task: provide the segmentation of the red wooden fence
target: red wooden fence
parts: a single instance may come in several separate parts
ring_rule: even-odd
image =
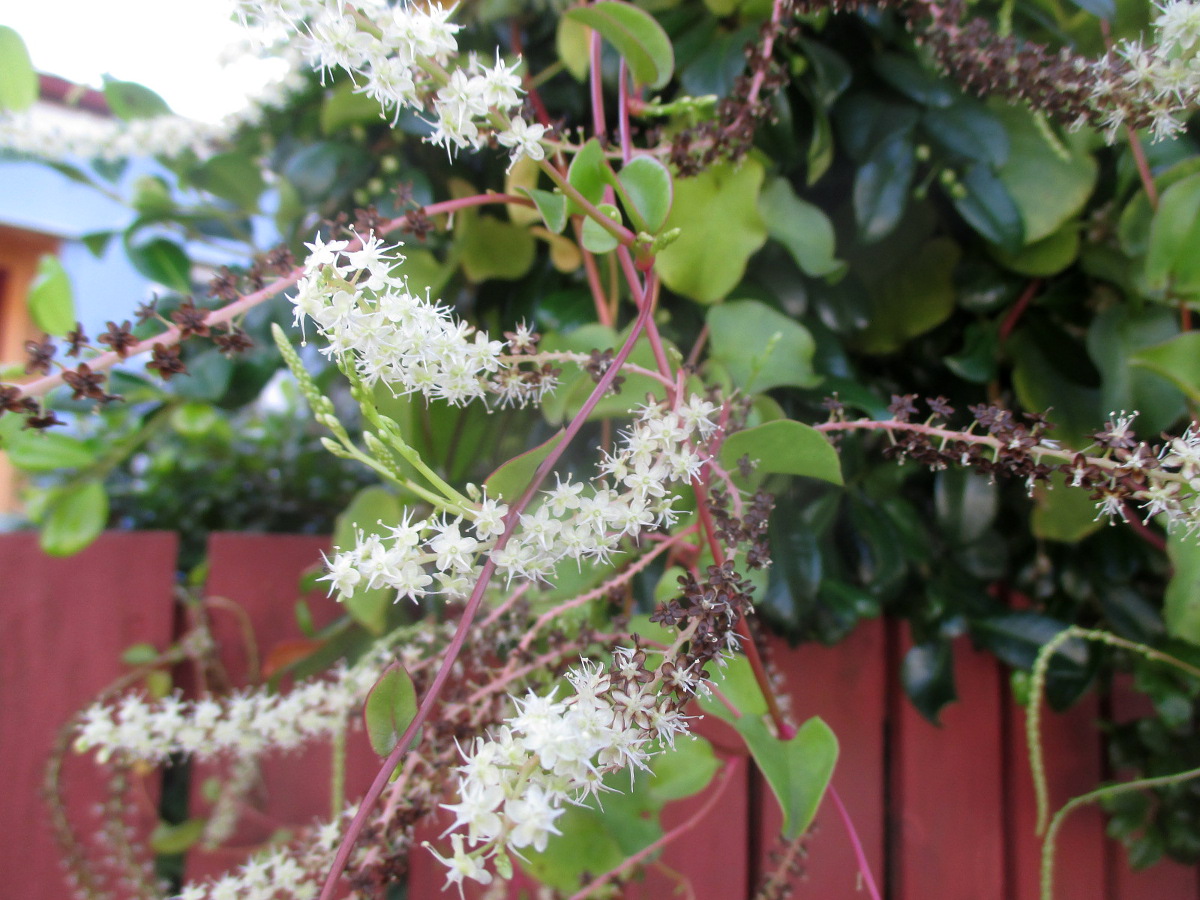
[[[1023,711],[1008,701],[1004,676],[994,660],[963,645],[956,657],[960,702],[946,711],[941,729],[928,723],[905,701],[894,682],[895,661],[905,644],[900,626],[871,621],[836,648],[773,646],[773,659],[786,677],[796,720],[820,714],[838,734],[843,749],[833,783],[848,810],[877,879],[889,900],[1032,900],[1037,897],[1039,843],[1033,835],[1033,800],[1024,748]],[[52,900],[67,896],[40,792],[45,765],[57,728],[123,671],[119,654],[138,641],[167,647],[179,628],[172,593],[177,542],[170,534],[111,534],[69,560],[44,558],[31,534],[0,535],[0,757],[9,776],[0,810],[0,898]],[[627,888],[626,897],[639,900],[672,896],[679,883],[669,870],[686,873],[698,900],[725,900],[749,895],[774,841],[780,813],[759,777],[744,765],[715,810],[686,839],[668,847],[645,881]],[[207,594],[228,598],[245,611],[262,653],[300,636],[292,613],[299,572],[317,562],[325,541],[308,537],[225,534],[212,538]],[[1057,898],[1068,900],[1200,900],[1200,870],[1168,863],[1137,874],[1126,867],[1122,848],[1104,839],[1102,815],[1093,808],[1076,812],[1060,836]],[[1103,772],[1102,748],[1095,730],[1096,700],[1092,696],[1066,714],[1044,717],[1054,804],[1096,785]],[[324,811],[326,800],[307,789],[317,771],[325,781],[329,751],[319,749],[270,763],[263,791],[264,816],[243,826],[238,838],[249,846],[283,824],[304,824]],[[827,801],[818,816],[797,897],[845,900],[861,899],[854,856],[842,822]],[[242,621],[216,610],[213,623],[228,667],[247,672]],[[100,783],[83,760],[70,765],[71,815],[87,823]],[[409,897],[435,897],[444,878],[422,851],[416,851]],[[372,775],[373,759],[361,743],[353,748],[349,790],[361,790]],[[229,854],[194,854],[188,871],[209,875],[236,861]],[[701,800],[693,797],[665,810],[666,827],[686,821]],[[319,596],[309,598],[318,621],[336,615],[335,605]],[[142,827],[152,823],[153,784],[135,815]],[[1114,698],[1118,713],[1133,716],[1136,698]]]

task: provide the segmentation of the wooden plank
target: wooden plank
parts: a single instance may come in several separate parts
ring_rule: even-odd
[[[819,715],[837,734],[841,750],[832,782],[850,816],[877,884],[882,889],[885,860],[885,728],[887,676],[886,634],[883,621],[865,621],[843,642],[831,648],[812,643],[792,649],[782,639],[770,638],[771,661],[783,677],[793,717],[798,724]],[[827,800],[819,811],[809,843],[810,853],[804,865],[804,879],[792,879],[800,894],[831,900],[860,900],[858,865],[850,838],[833,804]],[[783,817],[769,787],[760,782],[758,837],[760,874],[771,870],[767,855],[776,848]]]
[[[1110,870],[1114,891],[1112,900],[1193,900],[1200,897],[1200,866],[1187,866],[1165,859],[1147,869],[1136,871],[1129,866],[1124,846],[1114,843],[1112,847]],[[1111,702],[1113,719],[1118,722],[1125,722],[1155,714],[1149,698],[1133,689],[1127,677],[1114,680]],[[1134,776],[1131,772],[1117,772],[1115,778],[1124,780]]]
[[[205,589],[212,628],[221,659],[236,687],[255,684],[262,663],[277,645],[303,638],[294,615],[301,573],[321,562],[321,552],[329,548],[329,538],[312,536],[222,533],[209,538],[209,571]],[[331,752],[328,745],[312,744],[290,753],[271,753],[264,755],[258,776],[230,843],[234,849],[207,851],[197,848],[188,854],[188,879],[210,878],[238,864],[281,829],[304,826],[330,815]],[[362,730],[356,727],[347,736],[346,797],[356,798],[366,791],[379,766]],[[228,776],[228,764],[208,763],[194,766],[192,782],[193,814],[206,815],[213,808],[203,797],[205,780]],[[305,596],[318,628],[342,614],[338,604],[317,591]],[[247,633],[253,633],[253,653],[248,646]]]
[[[990,656],[973,650],[965,638],[955,644],[955,670],[959,701],[943,711],[941,729],[925,720],[902,695],[893,698],[896,729],[891,786],[895,829],[892,848],[891,897],[895,900],[925,900],[936,898],[1006,899],[1003,744],[999,664]]]
[[[1062,714],[1043,707],[1041,730],[1047,780],[1050,793],[1051,815],[1070,799],[1093,789],[1103,780],[1103,746],[1096,722],[1099,712],[1099,698],[1092,692]],[[1007,769],[1009,808],[1007,848],[1009,853],[1012,900],[1040,900],[1041,839],[1036,836],[1036,807],[1025,728],[1026,709],[1010,702],[1006,706],[1009,762]],[[1098,807],[1092,806],[1076,810],[1065,822],[1057,838],[1055,900],[1101,900],[1107,896],[1108,843],[1104,831],[1104,818]]]
[[[59,900],[68,894],[41,790],[47,760],[60,727],[128,669],[120,661],[121,652],[134,643],[149,642],[162,649],[171,642],[177,541],[174,534],[156,533],[108,533],[79,554],[68,558],[48,558],[38,550],[36,533],[0,534],[0,634],[4,634],[4,652],[0,656],[0,750],[7,777],[4,803],[0,803],[0,870],[4,873],[3,894],[25,900]],[[83,836],[97,835],[92,806],[104,795],[104,776],[91,759],[70,755],[64,775],[68,815]],[[133,794],[142,801],[129,809],[131,824],[142,831],[156,819],[157,785],[151,780]]]

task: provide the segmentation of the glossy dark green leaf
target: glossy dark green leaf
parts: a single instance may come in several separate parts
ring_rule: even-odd
[[[734,433],[727,438],[721,449],[721,463],[728,471],[736,470],[740,458],[745,454],[755,463],[757,472],[798,475],[820,479],[838,485],[843,484],[839,458],[832,445],[819,431],[801,422],[784,419],[770,422]]]
[[[334,202],[358,184],[373,169],[375,162],[364,149],[348,144],[325,141],[310,145],[293,154],[284,165],[281,174],[296,192],[302,203],[320,208]]]
[[[126,120],[150,118],[170,113],[170,109],[166,102],[155,92],[137,83],[117,80],[106,76],[104,79],[103,92],[110,108],[117,117]]]
[[[964,345],[958,353],[944,358],[944,363],[948,369],[960,378],[978,384],[985,384],[994,378],[998,367],[999,343],[996,326],[989,323],[978,322],[968,325],[964,335]]]
[[[864,162],[883,145],[894,138],[910,135],[920,119],[920,108],[908,102],[897,102],[895,97],[881,91],[850,91],[842,98],[832,110],[839,137],[853,159]]]
[[[212,347],[198,353],[186,360],[188,376],[172,380],[172,388],[177,395],[196,401],[218,402],[229,388],[233,377],[235,363],[233,359],[224,355],[218,348]]]
[[[632,159],[618,174],[618,178],[649,234],[656,234],[661,230],[669,215],[674,195],[672,179],[669,170],[653,157],[642,156]]]
[[[38,76],[34,68],[24,41],[16,31],[7,26],[0,26],[0,111],[18,112],[28,109],[36,102],[38,94]]]
[[[55,497],[40,524],[39,546],[49,556],[69,556],[82,550],[100,535],[107,523],[109,507],[108,498],[103,483],[93,480],[88,480],[65,489]]]
[[[77,318],[73,292],[69,277],[58,258],[51,254],[45,254],[38,261],[36,279],[30,289],[27,302],[30,317],[37,328],[49,335],[64,336],[75,327]]]
[[[934,641],[913,646],[906,652],[901,668],[901,681],[905,691],[916,709],[928,720],[934,724],[938,724],[941,710],[958,699],[955,684],[952,647],[948,641]]]
[[[743,300],[724,303],[710,309],[706,318],[710,330],[711,358],[726,367],[735,385],[748,392],[758,392],[781,386],[812,387],[821,380],[812,367],[815,345],[810,332],[796,321],[757,301]]]
[[[852,198],[860,238],[866,243],[877,241],[888,235],[899,222],[904,213],[915,172],[915,149],[908,135],[902,134],[891,138],[876,148],[857,171],[853,187]]]
[[[964,97],[956,100],[952,105],[942,108],[929,108],[922,114],[921,123],[924,129],[935,142],[950,152],[974,161],[994,166],[1001,166],[1007,161],[1009,153],[1009,137],[1002,123],[980,101]]]
[[[851,553],[847,559],[858,579],[875,597],[890,598],[902,587],[907,572],[908,562],[900,535],[891,520],[876,502],[859,497],[852,497],[849,507]]]
[[[975,164],[966,174],[959,184],[966,193],[960,197],[956,192],[951,194],[952,201],[959,214],[984,238],[1009,253],[1017,253],[1025,245],[1024,228],[1019,210],[1002,181],[984,165]]]
[[[888,52],[872,56],[871,63],[876,72],[890,85],[911,99],[926,106],[938,108],[950,107],[959,96],[959,90],[950,79],[941,77],[927,69],[911,56]]]
[[[938,522],[949,540],[954,543],[967,544],[979,539],[992,525],[997,515],[999,504],[998,490],[994,479],[965,468],[953,468],[937,473],[934,484],[934,506]]]
[[[670,39],[659,23],[647,12],[621,0],[600,0],[592,5],[571,8],[563,16],[594,29],[616,48],[626,62],[635,81],[656,90],[662,88],[670,81],[674,68],[674,50]]]
[[[253,211],[257,209],[258,199],[266,186],[259,166],[247,155],[233,152],[216,155],[208,159],[191,172],[189,177],[193,185],[218,197],[228,200],[244,210]]]
[[[960,255],[959,247],[947,238],[936,238],[921,246],[898,266],[872,285],[869,296],[870,308],[867,328],[854,338],[854,344],[867,353],[888,353],[945,321],[953,312],[956,295],[953,274]]]
[[[364,707],[364,721],[372,748],[379,757],[386,757],[395,749],[404,733],[416,716],[418,709],[415,687],[406,670],[398,664],[393,664],[376,683],[368,695]]]
[[[127,244],[127,255],[137,270],[152,281],[178,293],[189,293],[192,287],[191,274],[191,262],[182,248],[174,242],[165,238],[156,238],[138,245]]]
[[[976,640],[1010,665],[1025,669],[1031,669],[1041,648],[1067,627],[1066,623],[1043,614],[1030,611],[1018,611],[978,620],[972,625],[972,633]],[[1087,645],[1081,641],[1073,639],[1064,644],[1055,655],[1054,665],[1069,665],[1080,669],[1087,665],[1088,659]]]
[[[804,38],[799,38],[799,44],[802,52],[811,67],[811,79],[813,87],[813,94],[820,106],[828,108],[836,101],[851,83],[852,70],[849,64],[841,54],[822,43]]]

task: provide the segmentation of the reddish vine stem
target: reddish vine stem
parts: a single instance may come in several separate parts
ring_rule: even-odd
[[[1035,278],[1030,281],[1004,319],[998,331],[998,339],[1001,346],[1005,343],[1021,317],[1043,283],[1040,278]]]

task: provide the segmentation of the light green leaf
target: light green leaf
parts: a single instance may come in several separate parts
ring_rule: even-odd
[[[680,237],[660,252],[655,263],[656,271],[670,289],[702,303],[711,304],[728,295],[743,278],[749,258],[766,242],[767,230],[758,209],[757,202],[764,175],[762,164],[748,157],[737,169],[727,163],[711,166],[698,176],[676,179],[674,203],[664,229],[681,228]]]
[[[759,198],[759,209],[766,223],[770,236],[784,245],[802,271],[815,278],[838,274],[845,270],[845,264],[834,257],[836,239],[832,223],[820,208],[798,197],[787,179],[775,178],[765,187]]]
[[[157,854],[170,856],[182,854],[199,842],[203,835],[207,823],[203,818],[189,818],[183,822],[175,824],[159,821],[149,837],[150,848]]]
[[[704,710],[729,722],[739,732],[779,802],[783,813],[783,834],[786,839],[795,838],[810,826],[829,784],[839,751],[836,736],[820,718],[809,719],[790,740],[782,740],[771,734],[764,721],[767,705],[744,657],[737,657],[714,679],[714,683],[736,710],[736,714],[712,697],[700,698],[699,703]]]
[[[589,216],[584,219],[582,230],[582,241],[583,247],[593,254],[602,255],[610,252],[618,246],[619,242],[615,236],[601,226],[596,220]],[[613,204],[602,203],[597,207],[601,214],[605,215],[617,223],[621,223],[620,211]]]
[[[904,132],[892,136],[875,148],[856,172],[852,193],[852,200],[860,238],[865,243],[872,243],[880,240],[892,232],[900,221],[907,207],[916,165],[915,148],[910,134]]]
[[[560,431],[544,443],[507,461],[492,473],[485,481],[488,496],[492,498],[503,498],[511,504],[521,496],[528,486],[541,462],[546,459],[562,440],[563,432]]]
[[[395,495],[380,487],[368,487],[357,493],[350,504],[336,519],[332,545],[339,550],[350,550],[357,544],[357,534],[360,529],[366,534],[384,534],[389,527],[398,523],[403,515],[401,505]],[[386,626],[387,611],[395,599],[395,591],[387,588],[367,589],[359,585],[351,597],[343,599],[343,604],[352,618],[375,635],[382,634]]]
[[[171,113],[168,104],[156,93],[140,84],[117,80],[105,75],[103,87],[103,92],[110,108],[117,117],[126,120],[149,118]]]
[[[591,31],[587,26],[563,15],[558,18],[556,33],[556,51],[565,68],[576,81],[583,81],[587,76],[590,66],[589,48]]]
[[[4,450],[13,466],[26,472],[49,472],[63,469],[86,468],[96,462],[96,454],[77,438],[56,432],[32,430],[17,431],[6,443]]]
[[[518,192],[527,196],[533,201],[548,229],[555,234],[560,234],[565,229],[567,222],[567,201],[565,196],[561,193],[529,188],[518,188]]]
[[[42,522],[39,543],[45,553],[52,556],[69,556],[83,549],[99,536],[107,523],[109,506],[106,492],[102,483],[98,481],[86,481],[64,491],[52,500],[48,511]]]
[[[1131,364],[1149,369],[1172,382],[1182,390],[1193,403],[1200,403],[1200,332],[1191,331],[1180,334],[1163,343],[1137,351],[1129,357]]]
[[[249,156],[239,153],[231,152],[216,155],[205,161],[189,175],[193,185],[218,197],[232,202],[242,209],[250,211],[257,210],[258,199],[266,186],[260,169]]]
[[[659,23],[648,12],[620,0],[601,0],[592,5],[571,8],[563,17],[595,29],[614,46],[625,60],[635,81],[656,90],[661,89],[670,81],[674,68],[674,50],[670,39]]]
[[[731,471],[736,468],[738,459],[745,455],[757,462],[756,472],[798,475],[816,478],[839,485],[843,484],[839,456],[827,439],[817,430],[801,422],[784,419],[770,422],[734,433],[723,444],[720,455],[722,466]]]
[[[323,134],[328,136],[356,124],[364,123],[377,124],[382,116],[379,102],[367,95],[356,90],[353,82],[347,81],[334,88],[333,92],[323,101],[320,111],[320,127]]]
[[[38,260],[37,277],[28,295],[28,309],[34,324],[48,335],[64,336],[74,328],[77,320],[70,280],[58,258],[51,254],[45,254]]]
[[[1060,155],[1061,149],[1051,146],[1035,121],[1032,113],[1018,107],[996,105],[991,111],[1004,125],[1009,135],[1010,151],[1007,160],[997,173],[1021,213],[1026,241],[1031,243],[1049,236],[1080,213],[1090,197],[1098,172],[1097,163],[1081,142],[1067,147],[1066,158]]]
[[[386,757],[392,752],[417,713],[418,707],[414,685],[406,670],[400,664],[393,664],[373,687],[367,697],[364,709],[364,720],[372,748],[381,757]]]
[[[673,186],[670,173],[664,165],[648,155],[632,159],[618,174],[618,179],[631,201],[647,232],[656,235],[666,222],[672,204]]]
[[[26,45],[20,35],[10,27],[0,25],[0,110],[18,112],[27,109],[36,102],[38,94],[38,77],[30,58]]]
[[[591,138],[573,158],[568,170],[568,182],[590,203],[594,205],[601,202],[607,182],[606,163],[603,151],[597,139]],[[568,213],[574,215],[583,213],[583,208],[568,198]]]
[[[807,329],[796,321],[757,301],[745,300],[725,303],[711,308],[706,319],[711,335],[711,358],[726,366],[735,385],[750,394],[781,386],[814,387],[822,379],[814,372],[812,364],[816,344]]]
[[[212,404],[201,401],[189,401],[177,408],[171,415],[171,425],[182,436],[192,438],[202,437],[210,432],[220,420]]]
[[[536,251],[535,240],[526,229],[487,215],[461,216],[459,220],[458,247],[463,268],[468,278],[475,283],[491,279],[506,280],[519,279],[528,272],[533,263]]]

